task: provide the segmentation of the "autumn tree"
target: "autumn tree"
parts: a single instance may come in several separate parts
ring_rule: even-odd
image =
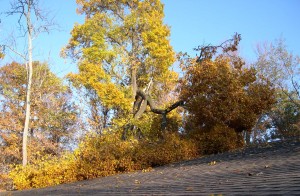
[[[174,53],[169,41],[170,31],[169,27],[163,23],[164,14],[163,9],[163,4],[158,0],[131,0],[127,1],[119,0],[115,1],[103,0],[96,0],[90,1],[78,0],[78,13],[86,16],[84,24],[76,24],[71,33],[72,35],[68,45],[63,50],[63,54],[77,60],[78,64],[79,72],[75,74],[69,74],[69,78],[77,88],[85,88],[88,96],[94,97],[90,98],[91,102],[98,102],[90,104],[100,104],[101,115],[105,117],[109,112],[113,119],[113,125],[119,120],[119,124],[125,125],[128,121],[128,117],[131,113],[132,119],[139,119],[149,105],[152,112],[165,116],[174,108],[171,106],[166,109],[159,109],[153,100],[163,103],[161,97],[171,89],[175,84],[177,78],[177,74],[169,69],[175,60]],[[126,116],[127,119],[121,118]]]
[[[272,82],[276,89],[276,103],[270,112],[267,113],[268,121],[263,121],[260,123],[261,129],[268,136],[268,130],[272,130],[271,135],[273,139],[286,139],[292,137],[296,138],[300,136],[299,122],[300,96],[299,72],[300,60],[299,56],[295,55],[291,52],[289,52],[285,43],[284,39],[280,38],[273,43],[267,44],[268,43],[257,45],[257,61],[252,65],[257,69],[258,73],[262,74]]]
[[[32,83],[33,63],[32,54],[33,56],[33,45],[32,43],[34,38],[40,33],[45,31],[48,32],[50,27],[54,24],[45,16],[45,12],[39,8],[39,0],[15,0],[11,2],[11,10],[6,12],[7,15],[18,15],[19,17],[18,22],[22,31],[23,29],[22,35],[27,35],[27,52],[23,54],[15,49],[8,44],[4,45],[4,48],[7,48],[23,59],[26,63],[27,72],[26,73],[27,82],[26,87],[26,100],[25,104],[26,108],[24,124],[23,131],[23,142],[22,140],[23,145],[22,149],[23,153],[23,165],[25,166],[27,163],[27,146],[28,134],[30,127],[30,123],[29,125],[30,120],[31,108],[31,87]],[[41,21],[44,23],[40,25],[37,24]],[[25,24],[23,27],[23,23]]]
[[[271,139],[279,139],[283,140],[294,139],[299,140],[300,138],[300,115],[299,108],[294,105],[293,102],[290,102],[291,95],[287,96],[283,93],[280,100],[278,100],[276,104],[268,114],[268,116],[271,120],[267,121],[269,122],[265,128],[271,130],[269,134]],[[295,96],[293,100],[296,100]]]
[[[59,154],[62,149],[71,143],[74,132],[78,130],[77,117],[78,116],[76,106],[71,101],[72,95],[68,87],[63,84],[62,80],[56,77],[50,70],[46,63],[33,62],[33,69],[32,92],[33,96],[31,100],[31,111],[30,128],[29,132],[30,136],[29,145],[29,161],[42,155],[49,154]],[[5,163],[17,163],[22,159],[21,152],[21,148],[20,144],[22,140],[22,136],[24,117],[26,110],[26,94],[27,80],[24,74],[26,75],[26,65],[14,62],[0,68],[0,94],[1,98],[0,111],[0,124],[1,156],[5,158]]]
[[[185,108],[187,109],[186,120],[186,132],[190,134],[196,134],[201,143],[205,143],[206,146],[202,146],[206,153],[212,153],[227,150],[241,145],[243,139],[240,134],[244,131],[250,131],[255,124],[261,114],[265,111],[270,109],[270,107],[274,102],[273,89],[268,81],[258,75],[254,68],[245,68],[243,60],[237,56],[232,56],[232,51],[237,51],[237,45],[240,39],[238,34],[233,39],[225,42],[219,46],[205,46],[199,48],[200,54],[197,58],[189,58],[185,59],[184,69],[186,73],[182,81],[180,89],[181,95],[181,99],[185,101]],[[221,48],[221,53],[216,52]]]
[[[277,40],[273,43],[261,45],[257,45],[257,60],[253,66],[257,69],[259,73],[264,75],[265,77],[269,79],[276,88],[282,92],[279,94],[284,94],[288,97],[290,102],[300,109],[299,98],[300,100],[300,88],[299,79],[300,57],[288,51],[287,47],[283,38]]]

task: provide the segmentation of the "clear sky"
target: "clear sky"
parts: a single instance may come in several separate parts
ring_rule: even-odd
[[[240,47],[240,54],[249,61],[253,61],[255,57],[254,49],[258,43],[271,42],[280,37],[284,38],[289,50],[296,54],[300,55],[300,0],[200,0],[161,0],[165,5],[165,21],[171,28],[171,43],[176,52],[182,51],[194,55],[197,53],[192,49],[204,43],[209,44],[217,44],[229,38],[236,32],[242,34],[242,41]],[[75,0],[39,0],[43,9],[51,11],[60,27],[60,31],[53,31],[49,34],[44,34],[38,37],[34,42],[34,60],[49,61],[53,71],[61,76],[71,71],[74,71],[76,66],[68,60],[61,59],[59,55],[61,48],[67,44],[74,22],[83,23],[83,17],[76,14],[76,4]],[[1,15],[0,32],[0,43],[6,43],[10,36],[11,31],[18,35],[17,26],[17,18]],[[7,11],[10,7],[9,0],[0,0],[0,12]],[[21,39],[17,39],[18,50],[23,50]],[[9,62],[15,58],[11,52],[11,56],[7,56],[5,62]]]

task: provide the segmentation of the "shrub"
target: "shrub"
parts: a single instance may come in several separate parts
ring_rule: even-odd
[[[194,158],[198,155],[196,146],[192,140],[188,140],[180,137],[177,133],[169,133],[167,132],[163,134],[163,139],[154,142],[148,141],[144,141],[140,143],[139,147],[136,152],[135,156],[136,163],[143,168],[159,166],[179,161]]]
[[[11,179],[12,177],[15,188],[20,190],[23,189],[34,188],[38,188],[56,185],[63,183],[71,182],[76,181],[76,169],[75,158],[73,154],[67,154],[59,158],[51,156],[45,156],[44,158],[24,167],[21,165],[16,165],[9,174]]]
[[[135,143],[128,141],[121,141],[119,134],[110,134],[103,136],[92,136],[86,137],[85,141],[82,143],[77,151],[75,156],[77,160],[76,164],[78,169],[77,174],[79,180],[88,179],[105,176],[112,175],[121,172],[127,172],[132,171],[136,169],[132,160],[131,153],[135,146]]]
[[[0,191],[3,190],[11,190],[12,188],[12,184],[11,180],[8,175],[9,174],[6,174],[0,173]]]
[[[128,142],[122,142],[114,135],[109,135],[105,136],[95,137],[89,136],[82,142],[77,150],[72,154],[68,153],[60,158],[52,156],[47,156],[24,167],[21,165],[16,165],[12,170],[9,175],[13,180],[16,189],[20,189],[37,188],[49,186],[82,180],[111,175],[120,172],[131,171],[135,169],[129,154],[131,146]]]
[[[47,156],[24,167],[20,165],[16,165],[9,174],[13,181],[15,188],[20,189],[37,188],[49,186],[81,180],[89,179],[111,175],[118,173],[134,171],[135,170],[146,169],[150,167],[162,165],[182,160],[193,158],[197,155],[197,150],[195,144],[190,140],[186,140],[182,138],[177,134],[173,133],[164,133],[162,139],[154,142],[133,140],[123,141],[119,134],[109,134],[100,136],[94,135],[87,136],[74,153],[68,153],[61,157]]]
[[[218,124],[214,126],[207,130],[200,129],[191,133],[190,137],[192,137],[198,147],[198,152],[201,154],[213,154],[220,153],[238,148],[243,146],[244,142],[243,141],[243,137],[233,129],[228,127],[229,126],[223,125]]]

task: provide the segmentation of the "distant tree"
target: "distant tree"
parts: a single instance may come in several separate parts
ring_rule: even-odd
[[[273,108],[272,112],[269,113],[269,115],[272,120],[268,128],[271,128],[271,138],[274,139],[280,139],[284,140],[293,138],[294,139],[300,139],[300,113],[299,108],[289,101],[290,97],[286,97],[286,99],[276,104],[276,107]]]
[[[33,156],[38,156],[38,154],[59,154],[63,147],[66,147],[72,140],[73,134],[78,130],[78,117],[76,106],[71,101],[72,95],[68,87],[63,85],[62,80],[56,77],[50,70],[46,63],[33,62],[33,67],[32,94],[34,95],[31,100],[31,108],[30,131],[29,153]],[[1,99],[0,110],[0,130],[1,156],[6,157],[7,163],[15,163],[21,160],[21,148],[20,144],[22,140],[22,136],[24,117],[26,110],[26,94],[27,80],[23,75],[27,73],[26,65],[13,62],[0,68],[0,95]]]
[[[33,49],[32,41],[40,32],[44,31],[48,32],[49,28],[52,24],[44,14],[44,12],[40,9],[39,4],[39,0],[15,0],[11,2],[11,10],[6,12],[7,15],[19,15],[19,19],[18,22],[21,28],[27,36],[27,52],[28,56],[21,53],[17,51],[9,45],[4,45],[4,47],[9,49],[15,53],[23,58],[26,63],[26,67],[27,71],[25,76],[27,76],[26,93],[26,108],[23,135],[23,142],[22,140],[23,145],[22,149],[23,153],[23,165],[25,166],[27,163],[27,148],[28,132],[30,128],[29,121],[30,123],[31,96],[31,92],[33,65],[32,55]],[[34,21],[43,21],[45,23],[41,25],[35,25]],[[23,27],[22,21],[23,17],[25,19],[24,24],[25,24]],[[34,15],[36,20],[34,20],[32,16]]]
[[[281,91],[280,95],[285,94],[289,99],[289,101],[300,109],[300,101],[299,103],[300,95],[300,82],[299,84],[300,79],[299,75],[300,65],[300,57],[296,55],[296,56],[287,50],[287,46],[285,44],[284,39],[279,39],[274,42],[275,43],[260,45],[257,46],[257,53],[258,57],[257,61],[253,65],[258,72],[268,78],[277,89]]]
[[[259,123],[263,130],[268,136],[270,129],[272,138],[274,139],[278,138],[283,139],[292,137],[296,138],[300,136],[300,132],[299,125],[300,121],[299,117],[300,103],[300,82],[299,84],[300,57],[296,55],[296,56],[287,50],[284,39],[281,38],[270,44],[258,45],[257,50],[258,59],[253,65],[258,72],[260,74],[264,75],[270,81],[276,89],[276,103],[270,112],[267,113],[267,122],[263,120]]]

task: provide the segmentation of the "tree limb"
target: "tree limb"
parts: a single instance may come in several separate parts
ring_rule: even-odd
[[[203,46],[199,46],[196,48],[193,49],[196,51],[200,51],[200,55],[201,56],[197,57],[196,62],[200,62],[204,59],[210,59],[216,54],[218,49],[220,48],[224,51],[223,52],[230,56],[229,52],[233,52],[237,50],[238,43],[239,43],[241,39],[241,35],[237,33],[232,37],[234,38],[225,41],[219,45],[215,46],[209,45]]]
[[[148,106],[149,105],[152,112],[157,114],[161,114],[163,117],[162,125],[162,129],[165,129],[167,124],[167,120],[166,115],[173,110],[180,106],[184,106],[184,101],[182,100],[180,100],[176,102],[170,106],[165,109],[161,109],[156,107],[153,102],[150,96],[145,94],[142,90],[138,89],[136,93],[136,99],[135,106],[139,105],[138,109],[134,116],[136,117],[134,118],[138,117],[145,111],[146,107],[146,102]],[[141,102],[144,101],[144,104]]]
[[[4,49],[7,48],[17,55],[21,57],[25,62],[28,60],[27,57],[17,51],[8,45],[3,45]]]

